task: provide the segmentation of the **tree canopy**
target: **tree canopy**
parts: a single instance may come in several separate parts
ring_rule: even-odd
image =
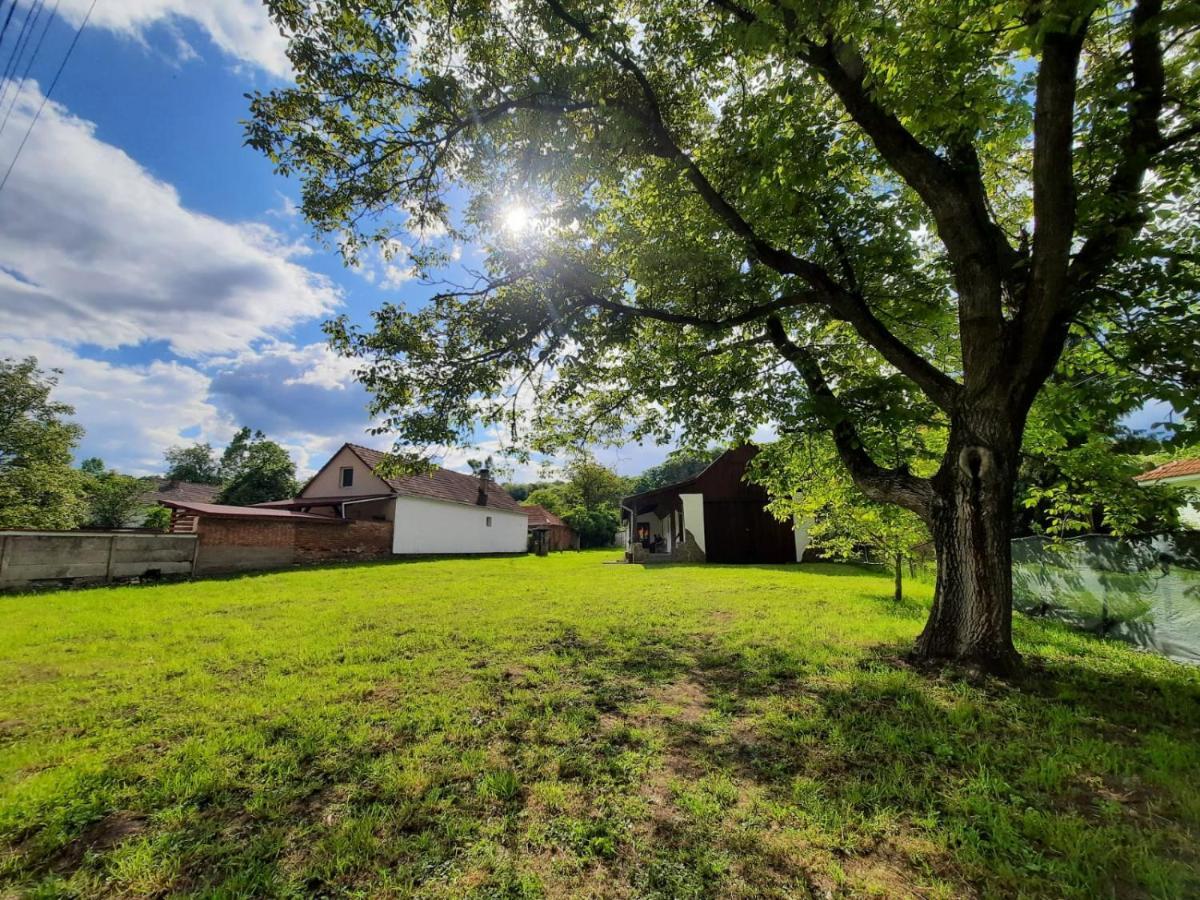
[[[436,266],[460,240],[478,240],[488,253],[476,284],[444,291],[418,309],[385,303],[365,330],[342,318],[329,328],[335,347],[360,359],[377,415],[407,445],[463,443],[480,421],[506,424],[519,449],[544,449],[600,439],[684,436],[690,442],[744,438],[765,422],[787,433],[826,432],[862,495],[909,509],[929,527],[938,550],[938,590],[918,653],[1013,668],[1009,540],[1025,425],[1044,385],[1064,365],[1088,367],[1102,355],[1135,381],[1142,399],[1158,396],[1195,422],[1197,339],[1197,158],[1200,153],[1200,12],[1186,0],[878,3],[859,0],[596,0],[425,0],[306,4],[269,0],[297,73],[296,85],[253,97],[247,140],[304,181],[303,211],[353,261],[372,243],[385,255],[410,252],[418,268]],[[934,424],[945,438],[935,470],[921,475],[875,440]],[[462,216],[454,215],[455,189],[470,196]]]
[[[165,451],[164,459],[167,464],[167,470],[164,477],[170,480],[212,485],[221,484],[221,471],[210,443],[197,443],[189,446],[172,446]]]
[[[620,526],[619,500],[631,489],[631,481],[586,455],[580,454],[571,460],[565,471],[566,481],[540,485],[529,491],[524,501],[529,505],[539,505],[564,519],[579,535],[581,547],[611,546],[615,534]]]
[[[155,479],[129,476],[107,468],[101,459],[92,456],[81,463],[80,470],[84,477],[84,487],[87,509],[85,524],[93,527],[109,529],[141,526],[153,507],[144,499],[146,494],[154,489]]]
[[[219,503],[234,505],[252,505],[257,503],[290,498],[297,490],[295,463],[285,449],[277,443],[267,439],[262,432],[243,427],[235,435],[223,453],[220,469],[223,477],[223,486],[217,498]]]
[[[67,529],[76,527],[85,512],[81,474],[72,468],[72,453],[84,432],[80,426],[67,420],[75,412],[71,406],[50,399],[57,382],[57,372],[41,370],[33,357],[22,360],[0,359],[0,528]]]

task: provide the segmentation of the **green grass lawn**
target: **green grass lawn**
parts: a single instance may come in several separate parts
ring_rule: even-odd
[[[1200,893],[1200,671],[1025,619],[1017,624],[1030,672],[1017,682],[976,681],[912,669],[901,655],[922,624],[929,588],[900,608],[889,601],[890,579],[851,567],[643,567],[604,565],[610,551],[528,558],[383,563],[152,587],[124,587],[0,599],[0,896],[233,896],[626,897],[980,896],[1181,897]]]

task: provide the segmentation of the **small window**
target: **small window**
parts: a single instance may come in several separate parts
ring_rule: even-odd
[[[342,488],[352,487],[353,483],[354,469],[351,467],[344,467],[340,469],[340,484]]]
[[[486,519],[486,527],[492,527],[492,525],[493,521],[491,516],[487,516]]]

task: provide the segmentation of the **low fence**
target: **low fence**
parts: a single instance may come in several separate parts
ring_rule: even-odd
[[[1200,663],[1200,533],[1179,533],[1117,538],[1093,535],[1056,542],[1041,538],[1026,538],[1013,541],[1014,606],[1031,615],[1052,617],[1105,636],[1116,638],[1182,661]]]
[[[198,543],[196,536],[147,533],[28,532],[0,531],[0,591],[33,587],[112,582],[139,578],[169,576],[191,576],[195,565]]]

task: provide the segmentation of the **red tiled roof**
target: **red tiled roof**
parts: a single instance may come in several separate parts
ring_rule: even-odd
[[[216,497],[220,490],[220,486],[167,479],[161,479],[156,484],[154,490],[145,495],[146,502],[151,503],[159,501],[197,502],[211,503]]]
[[[402,496],[438,500],[473,505],[482,505],[502,511],[524,514],[524,509],[505,491],[495,482],[489,482],[484,505],[479,503],[480,481],[479,477],[436,467],[431,473],[389,478],[379,475],[396,493]],[[374,472],[386,458],[387,453],[353,444],[346,444]]]
[[[1134,477],[1138,481],[1154,481],[1171,478],[1200,475],[1200,458],[1177,460],[1161,465],[1154,469]]]
[[[346,521],[338,518],[287,510],[214,504],[199,502],[181,502],[169,501],[159,501],[166,507],[202,516],[226,518],[277,519],[299,519],[336,524]]]
[[[569,527],[565,521],[558,516],[539,505],[527,505],[522,507],[529,519],[529,527],[532,529],[553,526],[558,526]]]

